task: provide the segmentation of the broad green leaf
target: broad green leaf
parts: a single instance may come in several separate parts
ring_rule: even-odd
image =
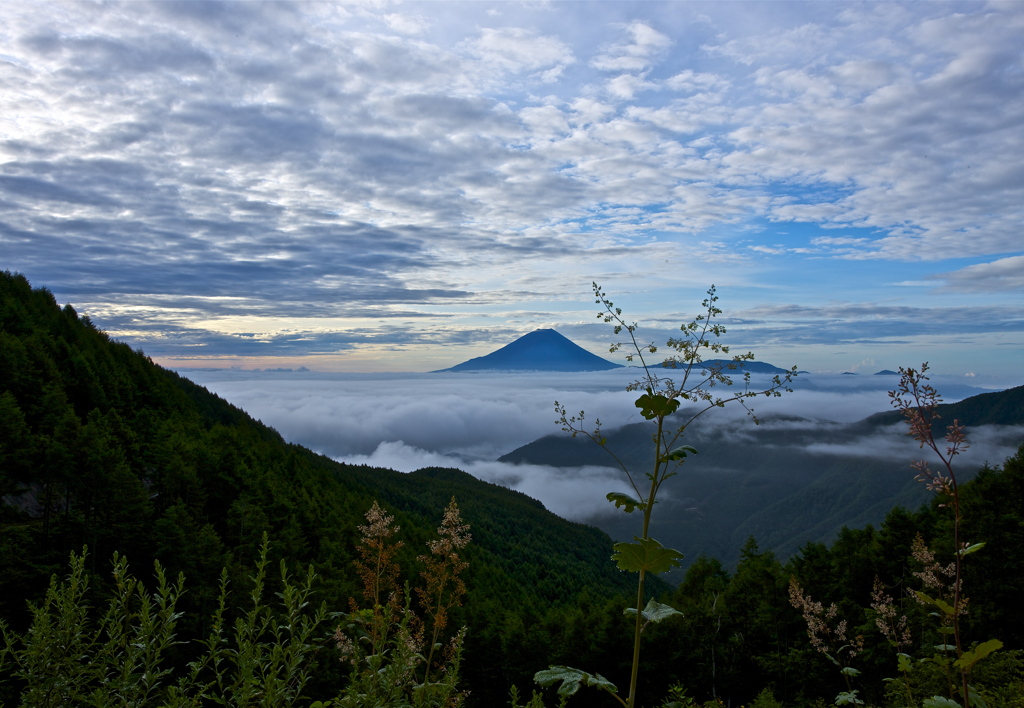
[[[652,622],[656,623],[675,615],[683,616],[683,613],[667,605],[657,602],[652,598],[641,613],[644,619],[648,622]],[[629,615],[636,615],[636,608],[628,608],[624,610],[624,614]]]
[[[857,669],[853,667],[847,667],[841,668],[841,673],[849,676],[854,677],[858,676],[861,672]]]
[[[933,648],[937,651],[956,651],[956,646],[948,644],[936,644]]]
[[[575,694],[581,685],[606,690],[613,694],[617,693],[617,687],[599,674],[592,674],[571,667],[555,665],[536,673],[533,680],[545,688],[561,680],[562,684],[558,689],[558,694],[567,697]]]
[[[653,538],[643,539],[634,536],[635,543],[621,542],[613,545],[614,552],[612,558],[621,570],[633,572],[647,571],[653,573],[661,573],[680,566],[680,560],[684,557],[682,553],[676,550],[667,548]]]
[[[900,653],[897,655],[898,663],[899,672],[908,673],[912,670],[912,664],[911,657],[904,653]]]
[[[954,662],[954,666],[964,671],[969,671],[979,661],[1003,647],[1003,643],[997,639],[992,639],[978,645],[972,649],[963,653],[960,659]]]
[[[935,696],[923,700],[923,708],[962,708],[959,703],[949,698],[940,696]]]
[[[614,502],[616,509],[623,505],[625,513],[631,513],[638,508],[642,510],[646,509],[646,504],[633,498],[627,494],[619,492],[607,493],[606,497],[609,501]]]
[[[664,417],[670,415],[676,411],[680,405],[680,401],[676,399],[671,399],[665,396],[659,394],[655,394],[649,387],[646,393],[638,398],[635,402],[635,406],[640,409],[641,413],[648,421],[658,417]]]
[[[858,692],[856,689],[851,691],[838,694],[834,702],[836,706],[849,705],[864,705],[863,701],[857,697]]]
[[[663,457],[663,461],[678,461],[686,458],[688,454],[698,454],[696,449],[687,445],[676,448]]]
[[[986,545],[985,542],[981,542],[969,546],[960,550],[958,554],[962,556],[970,554],[982,549]]]
[[[953,607],[943,600],[938,598],[932,598],[926,594],[920,591],[915,591],[916,594],[923,603],[930,604],[936,607],[946,615],[952,617],[954,613]]]
[[[939,627],[937,631],[941,634],[946,635],[950,635],[955,634],[955,628],[948,626]]]
[[[968,685],[968,692],[970,699],[970,704],[972,707],[983,708],[988,708],[987,704],[979,694],[975,690],[972,686]]]

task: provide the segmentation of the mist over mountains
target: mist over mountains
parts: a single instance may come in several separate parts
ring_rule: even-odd
[[[909,461],[928,457],[908,435],[900,414],[894,410],[847,423],[780,414],[767,414],[758,425],[724,425],[713,419],[702,419],[687,430],[686,442],[698,450],[667,485],[652,523],[652,536],[687,555],[687,564],[701,554],[717,557],[730,567],[737,563],[739,550],[749,537],[787,559],[809,541],[829,543],[844,525],[853,528],[880,523],[895,504],[914,510],[933,496],[915,478]],[[1004,392],[985,394],[942,408],[943,422],[958,419],[968,426],[973,446],[955,462],[961,481],[971,478],[983,464],[1000,465],[1024,440],[1024,386]],[[501,457],[501,461],[572,468],[609,462],[608,452],[588,440],[551,434]],[[653,463],[650,422],[638,422],[606,432],[607,445],[639,478]],[[591,520],[615,539],[628,539],[635,531],[635,519],[623,514],[601,516]],[[623,475],[618,491],[630,492]]]
[[[540,364],[569,367],[550,352],[573,352],[570,341],[550,330],[538,337],[524,336],[518,344],[539,343],[538,348],[509,346],[446,371],[427,374],[344,375],[303,372],[192,371],[189,376],[268,423],[291,440],[340,460],[410,472],[426,467],[458,467],[481,479],[524,492],[564,518],[596,524],[617,540],[632,538],[636,519],[616,511],[605,499],[606,492],[627,490],[624,475],[599,447],[559,432],[552,406],[556,400],[603,423],[610,442],[635,470],[648,466],[650,434],[633,405],[636,395],[623,389],[638,376],[635,367],[616,367],[594,371],[542,371]],[[704,552],[731,564],[748,535],[785,558],[808,541],[829,540],[844,525],[857,526],[880,521],[895,503],[915,508],[928,498],[908,465],[922,454],[891,407],[887,392],[897,384],[893,376],[801,373],[786,396],[753,402],[762,424],[757,426],[739,409],[713,410],[688,432],[687,441],[700,452],[666,488],[655,537],[687,554],[687,564]],[[993,393],[955,377],[935,375],[931,381],[948,401],[978,396],[962,403],[973,445],[957,463],[966,472],[1004,460],[1024,439],[1024,415],[1014,394]],[[763,362],[749,362],[753,384],[782,369]]]

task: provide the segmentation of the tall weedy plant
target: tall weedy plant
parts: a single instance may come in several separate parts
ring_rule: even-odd
[[[662,545],[648,533],[659,490],[668,479],[675,476],[688,455],[698,452],[690,445],[680,445],[688,426],[709,410],[735,403],[742,406],[757,423],[748,400],[758,396],[779,397],[796,374],[795,366],[783,375],[773,377],[768,387],[752,390],[749,371],[742,374],[742,388],[719,394],[720,387],[731,387],[735,383],[729,373],[755,357],[752,353],[734,355],[726,362],[703,363],[705,354],[728,355],[729,348],[717,341],[727,330],[714,319],[720,315],[715,287],[711,285],[702,304],[702,314],[680,327],[682,334],[668,339],[665,347],[673,353],[659,364],[647,362],[658,350],[654,344],[641,344],[637,337],[637,324],[628,322],[596,283],[592,284],[596,303],[602,307],[597,317],[614,326],[614,334],[626,333],[629,340],[611,345],[611,353],[626,348],[628,361],[638,360],[643,370],[643,376],[628,386],[627,390],[644,392],[634,402],[643,417],[654,424],[652,439],[654,454],[651,470],[641,474],[629,468],[607,444],[598,419],[591,430],[585,426],[585,414],[572,415],[557,401],[555,407],[562,429],[574,436],[583,435],[601,446],[625,473],[632,490],[608,493],[607,499],[626,513],[641,512],[640,534],[632,542],[615,543],[613,559],[621,570],[638,573],[636,607],[624,610],[626,614],[635,616],[630,684],[627,698],[620,697],[616,686],[599,674],[593,674],[565,666],[553,666],[536,674],[535,681],[546,687],[560,682],[558,693],[563,697],[574,695],[582,684],[610,692],[625,708],[636,708],[642,632],[648,625],[682,613],[653,599],[644,604],[646,575],[664,572],[680,565],[681,552]],[[683,401],[691,405],[680,411]]]
[[[394,557],[403,543],[393,538],[399,530],[392,515],[386,514],[376,502],[366,513],[367,524],[358,527],[362,535],[357,548],[360,558],[355,562],[363,583],[364,608],[352,599],[350,612],[344,616],[333,637],[343,660],[351,665],[349,683],[333,701],[321,702],[320,706],[395,708],[457,708],[467,695],[457,687],[465,629],[460,629],[443,645],[441,641],[450,609],[458,606],[466,589],[460,575],[469,565],[459,555],[470,541],[469,526],[462,522],[454,497],[446,508],[438,532],[439,538],[428,543],[430,554],[417,557],[426,569],[421,573],[426,587],[416,589],[423,611],[422,617],[413,610],[409,587],[399,588],[397,580],[401,571]]]
[[[177,670],[169,657],[172,648],[183,644],[175,632],[181,615],[176,606],[184,591],[184,575],[171,582],[160,564],[155,562],[156,588],[151,591],[129,573],[126,559],[115,552],[113,560],[114,589],[102,616],[87,603],[89,576],[86,570],[86,554],[72,553],[67,577],[53,577],[43,602],[30,606],[33,623],[24,635],[16,635],[0,622],[0,687],[11,681],[20,692],[20,705],[47,708],[71,706],[104,706],[192,708],[209,705],[286,708],[300,702],[310,675],[312,657],[319,647],[318,630],[327,618],[326,606],[309,607],[316,575],[310,567],[303,578],[292,579],[283,560],[276,609],[266,600],[269,542],[264,533],[246,606],[230,608],[227,570],[222,572],[220,596],[208,638],[196,644],[200,656]],[[234,622],[228,617],[235,610]]]
[[[936,610],[940,623],[939,633],[946,639],[931,660],[943,667],[949,679],[949,698],[934,697],[925,701],[926,705],[942,708],[950,705],[959,706],[955,701],[955,693],[959,692],[965,706],[985,706],[968,682],[973,666],[1003,645],[996,638],[966,650],[960,619],[966,611],[967,599],[962,590],[962,573],[965,556],[983,549],[985,542],[971,544],[962,540],[963,517],[959,485],[953,463],[954,458],[968,447],[964,426],[956,419],[947,428],[943,443],[935,439],[934,426],[940,418],[936,407],[942,402],[937,392],[928,382],[928,363],[923,363],[920,369],[900,368],[901,379],[897,390],[888,392],[893,405],[908,421],[910,435],[918,441],[920,448],[929,448],[939,459],[941,468],[935,472],[924,459],[911,465],[918,471],[917,478],[942,497],[941,506],[951,510],[953,526],[953,562],[942,567],[920,537],[915,541],[914,556],[923,569],[915,574],[922,580],[925,590],[912,591],[918,602]],[[900,671],[909,672],[909,662],[901,656]],[[876,602],[884,603],[885,597],[880,595]],[[946,592],[945,575],[950,587]]]

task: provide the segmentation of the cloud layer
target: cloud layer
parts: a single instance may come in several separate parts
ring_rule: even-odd
[[[585,520],[611,511],[604,494],[624,486],[619,469],[590,465],[568,468],[495,462],[497,458],[541,437],[564,434],[555,422],[554,401],[559,401],[572,412],[585,411],[587,422],[601,421],[606,429],[642,420],[632,403],[637,394],[623,391],[637,372],[622,370],[576,374],[378,374],[374,375],[200,370],[187,375],[279,431],[287,439],[342,461],[391,468],[406,472],[430,466],[457,467],[485,480],[514,488],[542,501],[550,510],[570,519]],[[758,415],[767,417],[764,430],[790,427],[807,432],[809,449],[832,454],[865,454],[911,461],[922,454],[901,428],[878,438],[828,442],[830,425],[857,421],[890,407],[887,391],[899,381],[895,376],[808,375],[798,377],[795,391],[778,399],[761,399],[751,402]],[[964,464],[1000,463],[1024,438],[1024,429],[980,429],[971,433],[974,446]],[[749,436],[754,427],[742,410],[736,407],[711,412],[695,432],[699,435]],[[948,377],[933,377],[933,382],[950,402],[984,391]]]

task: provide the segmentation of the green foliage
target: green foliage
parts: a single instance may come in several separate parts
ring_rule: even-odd
[[[561,623],[586,592],[596,607],[629,590],[632,581],[607,562],[613,544],[604,532],[550,515],[538,501],[456,470],[431,468],[411,473],[340,464],[298,446],[286,444],[277,433],[201,387],[152,363],[144,354],[112,340],[69,307],[59,308],[50,292],[32,288],[22,276],[0,273],[0,550],[0,618],[12,632],[24,633],[31,621],[24,600],[41,603],[50,577],[64,567],[70,552],[88,544],[89,602],[114,591],[114,581],[98,567],[116,551],[144,568],[158,558],[170,578],[184,572],[190,590],[177,600],[179,642],[202,642],[209,636],[221,591],[221,569],[226,568],[230,587],[249,591],[264,532],[271,538],[270,568],[284,560],[293,575],[312,563],[320,574],[309,599],[312,607],[356,593],[360,582],[352,567],[357,525],[374,498],[394,510],[397,522],[418,547],[432,535],[438,514],[454,494],[463,501],[462,512],[475,529],[465,579],[474,589],[461,607],[450,609],[455,623],[469,626],[465,645],[475,658],[463,671],[464,682],[481,705],[500,703],[512,681],[528,682],[544,652],[601,654],[605,648],[568,633],[578,631],[577,621]],[[330,695],[344,679],[336,662],[319,661],[309,682],[320,695]],[[398,582],[417,584],[415,550],[409,545],[398,554],[404,571]],[[266,592],[280,592],[280,579],[268,576]],[[184,649],[175,645],[168,655],[180,666]],[[10,694],[0,693],[0,702],[11,702]]]
[[[352,611],[342,616],[333,638],[344,662],[350,665],[349,683],[334,701],[334,705],[349,708],[454,708],[461,705],[466,695],[458,686],[465,633],[465,627],[453,634],[446,648],[438,642],[447,623],[447,611],[459,605],[465,586],[460,575],[469,565],[460,556],[470,539],[467,525],[462,522],[457,504],[453,498],[447,507],[436,539],[428,543],[432,555],[417,558],[426,567],[422,574],[426,587],[417,589],[423,608],[422,617],[414,611],[408,585],[402,590],[395,585],[399,569],[394,559],[403,542],[393,539],[398,530],[393,517],[384,513],[376,501],[366,514],[366,524],[358,527],[363,535],[359,543],[360,560],[355,561],[363,581],[364,608],[352,600]],[[434,665],[435,650],[444,657]],[[428,647],[427,657],[423,656],[424,642]]]
[[[765,688],[758,694],[754,700],[750,703],[748,708],[784,708],[783,704],[776,699],[773,691],[769,688]]]
[[[281,609],[275,612],[263,599],[269,546],[264,539],[250,595],[251,607],[237,615],[232,628],[228,620],[228,582],[225,574],[210,636],[200,644],[201,654],[177,671],[171,653],[183,644],[176,632],[181,615],[176,606],[185,589],[182,575],[172,584],[159,563],[155,563],[156,589],[151,592],[127,572],[127,560],[115,554],[113,561],[114,590],[105,613],[97,620],[88,600],[89,581],[85,553],[71,555],[70,571],[63,581],[53,577],[43,603],[31,606],[32,621],[27,631],[20,635],[3,626],[4,648],[0,661],[4,676],[18,689],[21,704],[35,708],[108,705],[185,707],[213,704],[229,706],[294,706],[307,682],[317,631],[326,618],[325,607],[310,613],[307,604],[315,577],[310,569],[303,583],[294,585],[282,563],[280,601]]]
[[[157,590],[151,596],[136,579],[127,574],[127,560],[117,555],[113,558],[115,590],[107,611],[97,623],[91,615],[87,599],[88,579],[85,568],[86,554],[71,554],[69,573],[63,581],[52,578],[43,603],[30,606],[32,625],[23,637],[4,629],[4,640],[10,666],[8,676],[24,686],[23,704],[33,706],[101,705],[108,696],[123,705],[136,706],[146,705],[162,693],[170,673],[165,664],[166,652],[175,642],[175,626],[180,616],[176,611],[176,604],[183,591],[181,576],[172,586],[160,565],[156,564]]]
[[[738,402],[753,416],[747,400],[756,396],[779,396],[796,372],[795,367],[782,378],[776,376],[769,387],[759,391],[751,390],[749,373],[744,374],[744,390],[719,397],[712,390],[717,386],[730,386],[734,383],[724,370],[737,368],[738,363],[753,359],[753,354],[737,355],[727,364],[703,362],[703,352],[728,353],[728,348],[716,340],[727,330],[713,321],[722,311],[716,306],[717,296],[713,285],[702,305],[703,311],[692,322],[681,325],[682,337],[667,340],[666,349],[677,352],[662,362],[662,370],[679,369],[680,376],[663,375],[646,362],[645,353],[652,355],[658,350],[653,344],[640,345],[636,337],[637,325],[623,319],[621,310],[612,303],[598,285],[593,283],[595,302],[602,306],[597,318],[613,325],[615,334],[628,333],[630,341],[611,345],[612,353],[624,346],[628,347],[627,361],[637,357],[644,371],[642,378],[626,387],[629,391],[644,390],[634,403],[643,418],[654,423],[652,470],[644,474],[647,484],[608,446],[598,420],[593,431],[584,426],[585,414],[569,415],[565,407],[554,402],[564,432],[588,437],[611,456],[626,475],[634,494],[614,492],[607,495],[608,500],[627,513],[640,509],[642,513],[641,534],[634,537],[634,543],[622,542],[615,544],[612,558],[620,570],[638,573],[630,680],[628,698],[615,697],[627,708],[637,706],[641,637],[648,624],[674,614],[667,611],[636,611],[645,603],[647,575],[666,572],[681,565],[682,552],[665,547],[649,534],[652,514],[661,485],[676,474],[689,454],[697,454],[691,445],[678,445],[687,427],[708,410]],[[576,669],[554,667],[548,671],[536,673],[535,680],[546,684],[562,681],[563,695],[574,695],[580,684],[593,685],[583,678],[591,675]],[[683,400],[697,405],[696,409],[688,411],[681,421],[669,420],[680,408]],[[612,686],[598,683],[599,687],[614,693]]]
[[[657,623],[674,616],[682,616],[683,613],[667,605],[658,602],[652,598],[641,612],[642,617],[645,623]],[[635,615],[637,611],[635,608],[628,608],[623,612],[628,615]]]
[[[635,543],[620,542],[613,545],[615,552],[612,557],[620,569],[629,572],[639,572],[662,573],[679,566],[682,554],[675,550],[666,548],[655,539],[634,537]]]
[[[558,690],[559,696],[570,696],[575,694],[582,685],[601,689],[614,693],[618,692],[616,686],[599,674],[592,675],[586,672],[566,666],[553,666],[548,669],[537,672],[534,678],[537,683],[544,687],[550,686],[556,683],[560,683]]]

